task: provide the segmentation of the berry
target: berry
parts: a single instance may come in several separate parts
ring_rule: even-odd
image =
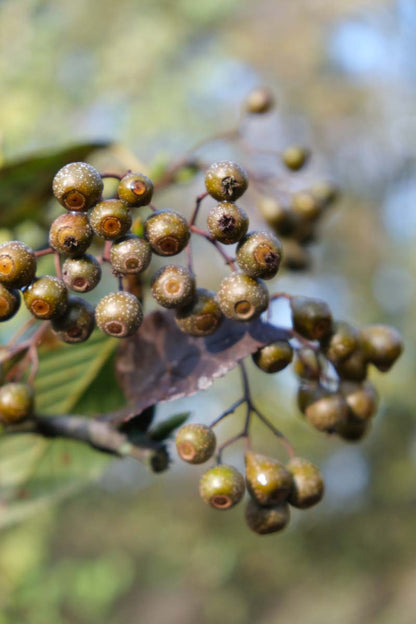
[[[113,272],[117,275],[138,274],[142,272],[149,266],[152,255],[152,251],[149,243],[142,238],[133,234],[129,234],[113,243],[110,250],[110,259]]]
[[[115,240],[125,235],[129,230],[132,224],[132,218],[129,210],[122,201],[115,199],[107,199],[95,205],[89,214],[89,222],[95,234],[101,238],[108,240]]]
[[[194,276],[190,270],[182,266],[168,265],[159,269],[152,279],[152,294],[155,300],[162,306],[166,308],[178,308],[186,306],[192,303],[195,297],[196,285]]]
[[[306,191],[302,191],[293,194],[292,199],[292,208],[294,212],[307,221],[313,221],[317,219],[321,214],[322,210],[322,205],[310,192]]]
[[[103,297],[98,303],[95,310],[95,320],[98,328],[108,335],[116,337],[123,338],[133,335],[141,325],[143,318],[143,314],[142,307],[139,301],[133,294],[124,291],[120,291],[115,293],[111,293]]]
[[[0,387],[0,420],[5,424],[15,424],[31,416],[33,412],[34,404],[34,393],[32,388],[28,384],[22,383],[8,383]]]
[[[178,254],[187,246],[190,236],[190,231],[189,226],[185,218],[178,213],[173,211],[164,210],[155,212],[147,218],[144,224],[144,235],[147,240],[156,254],[162,256],[172,256]]]
[[[243,273],[234,273],[222,280],[217,296],[220,308],[224,315],[229,318],[239,321],[250,321],[258,317],[267,309],[269,300],[269,294],[267,289],[261,280],[253,278]]]
[[[103,182],[99,173],[95,168],[88,164],[83,162],[75,162],[66,165],[59,170],[55,176],[53,182],[53,192],[56,198],[67,210],[81,212],[85,212],[96,203],[100,200],[103,189]]]
[[[310,424],[320,431],[328,432],[332,432],[342,423],[347,420],[348,410],[347,402],[341,394],[337,393],[331,393],[327,392],[325,395],[310,403],[305,410],[305,414],[306,418]]]
[[[269,88],[263,87],[259,87],[252,90],[248,95],[245,100],[244,105],[244,109],[246,113],[253,114],[263,114],[268,112],[275,106],[275,101],[272,93]]]
[[[231,161],[220,161],[212,164],[208,169],[205,175],[205,185],[208,192],[213,198],[219,201],[233,202],[243,195],[248,186],[248,176],[244,169],[239,165]]]
[[[36,279],[31,285],[27,287],[23,293],[24,303],[33,316],[39,319],[48,320],[59,317],[65,312],[68,302],[68,293],[64,281],[53,276],[46,275]]]
[[[229,465],[221,464],[210,469],[203,474],[200,483],[199,489],[201,497],[206,503],[219,510],[224,510],[229,509],[236,505],[243,498],[245,490],[244,478],[238,470]]]
[[[242,239],[237,246],[236,255],[236,260],[242,271],[251,277],[256,278],[270,279],[275,276],[279,268],[282,257],[282,246],[279,240],[274,236],[266,232],[251,232]]]
[[[262,197],[262,198],[258,205],[260,211],[267,224],[279,235],[284,236],[290,236],[295,230],[297,223],[297,218],[292,211],[283,205],[281,201],[273,197]]]
[[[87,250],[91,243],[93,236],[93,232],[91,228],[86,215],[82,213],[70,212],[58,217],[52,222],[49,233],[49,244],[56,252],[72,257],[82,256]]]
[[[354,442],[361,440],[368,432],[370,428],[370,421],[361,420],[363,421],[352,420],[348,417],[347,420],[340,424],[336,429],[336,433],[342,438],[347,441]]]
[[[52,320],[52,327],[62,341],[66,343],[80,343],[86,341],[91,334],[95,326],[94,309],[90,304],[79,297],[74,296],[70,296],[68,300],[68,305],[64,314],[56,319]]]
[[[240,208],[235,204],[228,202],[222,202],[210,210],[207,220],[208,229],[212,237],[216,240],[224,244],[233,244],[239,241],[246,234],[249,224],[249,220],[246,212]]]
[[[349,411],[349,421],[360,422],[367,421],[375,415],[378,403],[378,395],[374,386],[369,382],[361,383],[344,381],[340,383],[339,390],[345,398]]]
[[[215,450],[216,442],[216,437],[212,429],[202,424],[189,424],[181,427],[178,431],[176,437],[176,445],[177,451],[181,459],[191,464],[200,464],[205,462],[212,457]]]
[[[0,245],[0,283],[10,288],[21,288],[31,283],[35,276],[36,270],[36,258],[33,250],[22,242],[18,241],[9,241]]]
[[[98,284],[101,278],[101,266],[94,256],[87,254],[77,258],[67,258],[63,264],[62,269],[62,276],[67,288],[77,292],[88,292],[94,289]]]
[[[309,269],[311,266],[312,262],[310,253],[295,240],[287,239],[284,244],[283,266],[288,269],[294,271],[303,271]]]
[[[265,506],[273,506],[284,502],[287,498],[292,488],[292,476],[282,463],[273,458],[251,452],[246,452],[245,457],[246,483],[247,489],[252,498],[260,505]]]
[[[365,380],[367,376],[368,362],[362,348],[359,346],[352,354],[342,361],[335,364],[335,368],[340,378],[342,379],[360,382]]]
[[[321,181],[314,184],[311,189],[311,193],[316,200],[320,203],[323,208],[330,206],[338,197],[338,189],[330,182]]]
[[[21,300],[19,291],[14,289],[9,289],[4,286],[0,282],[0,322],[6,321],[11,318],[16,314],[20,307]]]
[[[275,373],[282,370],[291,363],[293,356],[293,350],[289,342],[285,340],[281,340],[275,342],[260,349],[251,357],[256,366],[267,373]]]
[[[290,518],[290,506],[286,503],[271,507],[262,507],[255,501],[250,499],[247,503],[245,514],[245,519],[248,526],[252,531],[260,535],[264,535],[277,532],[285,528],[289,522]]]
[[[328,305],[323,301],[319,299],[299,296],[291,297],[290,303],[292,315],[293,327],[299,334],[308,339],[313,340],[320,340],[330,332],[332,328],[332,316]]]
[[[385,325],[370,325],[361,331],[362,344],[364,353],[367,360],[375,365],[380,371],[385,372],[389,370],[401,354],[403,350],[403,344],[401,336],[395,328]]]
[[[197,288],[193,302],[187,306],[180,309],[176,312],[175,320],[180,330],[187,334],[194,336],[207,336],[215,332],[219,326],[223,318],[220,308],[213,292],[202,288]]]
[[[297,171],[301,169],[308,161],[310,156],[310,152],[306,149],[302,147],[298,146],[290,146],[284,150],[282,155],[282,159],[287,168],[293,171]]]
[[[324,492],[324,484],[319,469],[311,462],[303,458],[295,457],[290,460],[287,466],[288,470],[292,473],[293,479],[293,488],[287,501],[293,506],[302,509],[308,508],[316,504],[322,499]]]
[[[306,380],[302,380],[299,386],[297,394],[297,403],[300,411],[305,414],[307,407],[325,396],[328,392],[316,381]]]
[[[154,188],[151,180],[147,176],[142,173],[127,173],[121,180],[118,186],[118,195],[121,200],[131,207],[145,206],[149,204],[152,198]]]
[[[357,348],[359,344],[359,339],[360,335],[358,330],[348,323],[341,321],[333,323],[332,332],[324,337],[321,343],[322,350],[329,361],[336,364],[350,356]]]
[[[296,355],[294,366],[294,372],[303,380],[318,381],[321,373],[321,369],[318,355],[313,349],[302,347],[304,348],[299,349]]]

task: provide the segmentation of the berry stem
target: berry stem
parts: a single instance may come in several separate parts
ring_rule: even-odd
[[[60,259],[59,253],[55,252],[54,255],[54,260],[56,276],[60,279],[62,279],[62,275]]]
[[[226,264],[234,271],[237,271],[234,260],[226,253],[215,239],[207,232],[193,225],[190,226],[191,231],[200,236],[204,238],[212,244],[217,250],[224,259]]]
[[[204,198],[205,198],[209,195],[208,192],[205,192],[196,197],[195,206],[188,225],[192,226],[195,224],[201,204]]]
[[[102,179],[111,178],[116,179],[120,181],[129,171],[128,171],[124,174],[120,174],[107,172],[105,173],[100,173],[100,175]]]
[[[209,427],[212,428],[215,426],[225,418],[236,410],[239,406],[245,402],[245,398],[241,398],[233,404],[210,424]]]
[[[54,253],[54,250],[50,247],[40,250],[34,252],[35,257],[37,258]]]
[[[257,416],[263,423],[266,427],[270,429],[275,436],[278,437],[282,444],[285,448],[290,458],[297,456],[292,446],[287,438],[255,407],[253,407],[253,410]]]

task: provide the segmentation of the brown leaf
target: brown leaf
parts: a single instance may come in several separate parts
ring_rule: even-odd
[[[176,326],[173,315],[169,312],[156,311],[146,316],[142,326],[136,335],[122,342],[116,360],[116,368],[122,389],[130,402],[130,408],[111,415],[118,422],[125,421],[137,415],[144,409],[159,402],[176,399],[191,395],[212,385],[214,380],[223,376],[237,365],[239,361],[263,346],[277,340],[286,339],[291,337],[287,331],[258,320],[248,323],[240,323],[226,319],[214,334],[206,338],[195,338],[182,333]]]

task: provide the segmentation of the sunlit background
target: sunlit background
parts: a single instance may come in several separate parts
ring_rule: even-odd
[[[266,120],[252,121],[248,133],[267,147],[299,143],[313,150],[311,171],[335,178],[344,197],[324,223],[320,242],[313,247],[313,269],[303,274],[286,274],[277,280],[279,290],[323,297],[337,316],[358,324],[381,322],[396,325],[404,335],[406,352],[389,376],[374,373],[371,378],[382,393],[382,403],[370,436],[359,446],[337,441],[311,430],[296,412],[294,376],[286,371],[275,380],[250,369],[255,394],[262,408],[290,437],[299,453],[321,466],[327,487],[324,502],[307,512],[293,513],[290,526],[281,534],[259,538],[245,528],[241,509],[216,514],[198,498],[197,485],[201,470],[174,463],[167,475],[151,476],[142,466],[128,460],[107,463],[102,476],[51,506],[46,500],[19,522],[6,522],[0,536],[0,624],[88,624],[97,623],[246,624],[413,623],[416,606],[416,547],[415,516],[416,486],[415,370],[416,178],[416,3],[412,0],[141,0],[71,0],[3,0],[0,4],[0,157],[4,164],[37,151],[54,149],[85,141],[111,141],[124,146],[150,169],[181,154],[197,141],[235,125],[243,97],[256,85],[269,84],[279,101],[278,112]],[[158,417],[190,409],[193,421],[209,421],[240,396],[238,373],[232,373],[202,395],[161,407]],[[203,186],[201,178],[160,197],[164,207],[187,210]],[[276,455],[282,450],[257,426],[254,433],[259,450]],[[234,154],[219,141],[200,151],[207,161]],[[242,447],[229,450],[227,458],[241,466]],[[204,287],[215,287],[215,271],[201,278]],[[287,323],[287,310],[276,307],[275,318]],[[222,432],[237,430],[239,415]]]

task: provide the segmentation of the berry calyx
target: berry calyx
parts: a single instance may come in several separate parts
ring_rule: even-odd
[[[302,509],[308,508],[316,504],[322,499],[324,492],[324,485],[322,477],[318,468],[311,462],[302,458],[296,457],[291,459],[287,465],[287,469],[291,472],[293,479],[293,488],[287,501],[293,506]]]
[[[284,502],[287,498],[292,488],[293,482],[291,473],[287,470],[283,464],[276,459],[255,453],[250,451],[245,454],[245,472],[247,489],[252,498],[261,506],[273,506]]]
[[[56,251],[61,254],[73,257],[81,256],[86,252],[92,241],[93,233],[85,213],[68,212],[59,216],[52,222],[49,233],[49,245]]]
[[[185,267],[173,265],[168,265],[159,269],[152,279],[152,294],[155,300],[162,306],[169,309],[179,308],[184,307],[192,303],[195,297],[196,289],[196,283],[193,273]]]
[[[176,437],[176,449],[181,459],[191,464],[200,464],[205,462],[212,457],[215,450],[216,442],[216,438],[212,429],[202,424],[189,424],[181,427],[178,431]]]
[[[218,328],[223,318],[221,311],[214,292],[205,289],[199,288],[195,292],[195,297],[191,304],[177,310],[175,318],[175,321],[180,330],[189,335],[202,337],[213,334]]]
[[[31,285],[26,288],[23,294],[24,301],[27,308],[34,317],[43,320],[48,320],[59,317],[65,312],[68,302],[68,293],[64,281],[53,276],[46,275],[36,279]]]
[[[8,383],[0,387],[0,421],[6,424],[14,424],[18,423],[32,415],[34,406],[34,393],[32,387],[24,383]]]
[[[251,232],[242,239],[237,246],[236,255],[236,260],[242,271],[251,277],[255,278],[270,279],[274,277],[278,271],[281,262],[283,251],[280,241],[274,236],[266,232]]]
[[[205,173],[205,184],[207,192],[214,198],[220,201],[233,202],[243,195],[248,186],[248,177],[246,172],[241,166],[234,162],[230,161],[220,161],[212,164]]]
[[[243,273],[234,273],[222,280],[217,296],[219,305],[224,316],[237,321],[250,321],[258,317],[267,309],[269,300],[269,294],[267,288],[261,280],[253,278]]]
[[[98,328],[109,336],[124,338],[133,335],[141,325],[143,318],[143,314],[142,307],[139,301],[133,294],[124,291],[120,291],[115,293],[111,293],[103,297],[97,304],[95,311],[95,320]]]
[[[0,283],[10,288],[21,288],[31,283],[35,276],[37,264],[35,255],[32,249],[20,241],[11,241],[0,244]]]
[[[238,242],[247,232],[249,221],[247,213],[236,205],[230,202],[222,202],[210,210],[207,219],[208,230],[214,239],[224,244],[233,244]]]
[[[155,212],[147,218],[144,224],[144,236],[151,246],[153,251],[158,255],[163,256],[172,256],[178,254],[187,246],[190,236],[190,231],[189,226],[185,218],[177,212],[166,210]]]
[[[0,283],[0,322],[8,320],[16,314],[20,307],[21,300],[19,291],[14,289],[7,289],[4,285]]]
[[[321,299],[297,296],[291,298],[290,302],[292,315],[293,326],[296,331],[304,337],[313,340],[319,340],[331,332],[332,326],[332,315],[328,305]]]
[[[78,258],[67,258],[63,264],[62,269],[62,278],[68,289],[78,292],[89,292],[95,288],[100,281],[102,272],[100,264],[95,257],[89,254],[86,254]]]
[[[64,314],[56,319],[52,320],[52,328],[60,339],[64,342],[70,344],[81,343],[87,340],[90,336],[95,326],[94,309],[89,303],[79,297],[74,296],[70,296],[68,300],[68,305]]]
[[[129,210],[121,200],[113,199],[108,199],[100,202],[93,207],[89,214],[89,222],[95,234],[101,238],[108,240],[115,240],[125,235],[129,230],[132,224],[132,218]]]
[[[151,180],[144,173],[128,173],[120,181],[117,192],[120,199],[131,207],[145,206],[149,204],[152,198],[154,188]]]
[[[103,182],[99,173],[95,168],[87,163],[81,162],[74,162],[66,165],[59,170],[55,176],[53,182],[53,192],[57,200],[69,211],[85,212],[96,203],[100,200],[103,189]]]
[[[275,373],[282,370],[291,363],[293,356],[293,350],[289,342],[284,340],[275,342],[260,349],[252,355],[252,359],[256,366],[267,373]]]
[[[114,274],[119,275],[123,275],[138,274],[144,271],[150,264],[152,256],[152,251],[148,242],[142,238],[133,234],[129,234],[112,243],[110,251],[110,260]]]
[[[244,479],[240,472],[232,466],[224,464],[220,464],[210,469],[203,474],[200,483],[199,489],[202,499],[208,504],[218,510],[226,510],[231,508],[240,502],[244,495],[245,489]]]
[[[245,519],[248,526],[255,534],[263,535],[275,533],[285,528],[289,522],[290,518],[290,506],[285,502],[272,507],[264,507],[260,505],[254,500],[250,499],[247,503],[245,511]]]

